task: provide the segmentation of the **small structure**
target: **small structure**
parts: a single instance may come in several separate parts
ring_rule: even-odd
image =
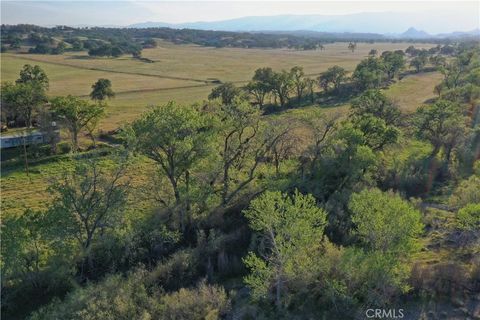
[[[52,138],[57,139],[60,137],[59,130],[55,130],[53,137],[52,137],[45,133],[39,131],[29,132],[31,133],[24,132],[13,134],[6,135],[2,134],[0,138],[0,149],[12,148],[25,145],[40,144],[46,144],[50,142]]]

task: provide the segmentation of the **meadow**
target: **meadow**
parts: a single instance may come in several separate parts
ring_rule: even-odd
[[[107,116],[102,122],[101,129],[110,130],[134,119],[145,110],[146,106],[162,104],[171,101],[188,104],[204,100],[215,85],[212,81],[233,82],[238,86],[243,86],[250,79],[257,68],[269,66],[275,70],[288,69],[294,66],[302,66],[308,76],[314,78],[333,65],[338,65],[351,72],[360,61],[366,57],[371,49],[375,49],[380,53],[387,50],[404,50],[413,43],[358,43],[357,49],[353,52],[348,49],[346,43],[327,44],[323,50],[263,49],[217,48],[204,47],[193,45],[176,45],[166,42],[160,42],[159,47],[142,50],[142,56],[154,62],[150,63],[126,56],[118,58],[93,58],[84,53],[67,53],[62,55],[16,54],[9,53],[1,55],[1,81],[11,81],[15,80],[21,67],[26,63],[37,64],[45,70],[50,79],[49,96],[72,94],[77,96],[88,97],[92,85],[98,78],[107,78],[111,80],[116,97],[110,101]],[[388,95],[397,100],[404,110],[414,110],[420,103],[433,97],[433,87],[442,79],[438,73],[424,73],[426,74],[408,76],[388,89]],[[418,48],[432,48],[434,44],[412,44]]]

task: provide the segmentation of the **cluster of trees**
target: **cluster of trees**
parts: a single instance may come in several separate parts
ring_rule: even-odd
[[[255,71],[251,81],[241,89],[237,87],[232,83],[225,83],[213,89],[208,98],[213,99],[221,98],[223,104],[229,104],[237,97],[249,95],[255,105],[262,107],[266,104],[279,104],[282,108],[292,100],[292,103],[304,100],[314,103],[316,99],[316,89],[320,87],[326,95],[344,96],[363,92],[369,89],[376,89],[387,85],[399,76],[407,67],[407,58],[405,52],[401,50],[391,51],[384,51],[378,58],[376,50],[373,50],[368,57],[359,63],[351,75],[343,68],[336,65],[329,68],[315,79],[307,76],[302,67],[298,66],[293,67],[289,70],[275,71],[270,67],[260,68]],[[425,50],[419,54],[411,57],[411,65],[419,72],[428,61],[434,66],[445,72],[446,58],[440,54],[432,55]],[[350,43],[351,50],[355,50],[356,43]],[[417,58],[421,63],[417,63]]]
[[[92,36],[86,37],[80,34],[75,33],[75,28],[62,27],[52,28],[52,29],[26,25],[10,26],[2,25],[1,29],[2,37],[2,53],[8,49],[20,49],[21,45],[30,46],[29,53],[38,54],[62,54],[67,51],[79,51],[88,50],[89,55],[96,56],[118,57],[124,54],[130,54],[135,57],[140,57],[142,48],[148,47],[149,48],[156,46],[154,39],[150,38],[144,38],[143,42],[123,34],[118,35],[114,33],[110,36],[106,35],[99,37]],[[61,41],[57,40],[59,38],[63,39]]]
[[[118,57],[125,54],[132,54],[133,57],[140,57],[142,48],[139,44],[131,43],[127,43],[123,43],[103,44],[91,46],[87,53],[91,56],[112,57]]]
[[[287,71],[283,70],[279,72],[274,71],[270,68],[260,68],[256,70],[252,79],[245,87],[246,92],[252,96],[256,105],[263,106],[269,97],[270,101],[273,97],[275,105],[278,102],[282,107],[286,105],[291,98],[292,94],[296,95],[297,100],[301,100],[306,97],[312,100],[314,99],[314,87],[315,80],[312,79],[306,76],[302,67],[296,66]],[[216,89],[223,91],[224,85]],[[216,98],[213,94],[208,97],[211,98]]]
[[[25,211],[21,216],[3,218],[3,308],[13,313],[23,309],[26,294],[34,296],[41,292],[44,300],[36,304],[30,319],[116,319],[120,318],[215,319],[230,317],[284,319],[299,318],[353,318],[359,308],[391,306],[412,289],[411,275],[413,254],[421,248],[420,238],[425,231],[422,200],[408,200],[433,196],[446,198],[454,213],[454,230],[463,234],[473,243],[478,239],[480,188],[478,150],[479,50],[477,46],[462,45],[455,48],[455,57],[447,63],[439,97],[411,114],[403,114],[396,104],[375,88],[367,89],[352,101],[347,117],[325,115],[318,110],[297,118],[263,116],[242,91],[230,85],[213,92],[209,101],[189,106],[173,103],[153,107],[134,122],[124,127],[120,135],[123,146],[111,149],[105,156],[90,152],[74,158],[73,167],[54,180],[49,189],[53,197],[46,209]],[[250,85],[272,85],[266,93],[279,99],[286,89],[305,94],[306,87],[295,85],[295,81],[304,77],[300,68],[279,72],[265,68],[257,71]],[[140,187],[133,181],[140,164],[151,163],[150,180]],[[464,272],[474,293],[479,274],[473,269]],[[63,107],[80,102],[68,96],[51,103]],[[155,210],[141,210],[131,203],[142,203],[150,199]],[[370,64],[396,60],[395,53],[391,53]],[[436,296],[440,293],[432,289],[421,294]],[[447,70],[461,70],[457,78]],[[104,88],[104,80],[93,89]]]

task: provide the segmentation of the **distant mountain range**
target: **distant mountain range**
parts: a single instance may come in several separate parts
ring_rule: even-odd
[[[205,30],[258,32],[271,33],[285,32],[290,34],[311,32],[310,37],[316,33],[314,32],[344,34],[360,34],[380,36],[395,38],[424,39],[433,38],[446,38],[472,36],[480,36],[480,29],[464,32],[459,31],[457,32],[432,35],[424,31],[418,30],[406,24],[410,19],[406,19],[406,13],[395,13],[383,12],[381,13],[364,13],[345,15],[290,15],[268,16],[251,16],[227,20],[208,22],[191,22],[174,24],[161,22],[150,22],[138,23],[130,25],[127,27],[139,28],[166,27],[180,29],[184,28]],[[392,30],[403,30],[407,30],[402,33],[390,31]]]

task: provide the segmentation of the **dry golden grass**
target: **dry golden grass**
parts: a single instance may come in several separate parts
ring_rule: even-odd
[[[87,95],[91,92],[91,87],[94,82],[100,78],[107,78],[111,80],[113,88],[115,92],[122,92],[143,90],[147,91],[154,90],[186,86],[198,86],[199,83],[189,81],[170,79],[157,78],[127,74],[90,70],[48,63],[33,61],[24,58],[24,55],[6,55],[2,54],[1,69],[1,81],[13,81],[18,78],[20,69],[26,64],[37,64],[45,70],[50,80],[49,95],[65,95],[69,94],[78,96]]]
[[[99,78],[107,78],[111,80],[117,97],[110,101],[107,116],[101,123],[102,128],[106,130],[114,129],[123,123],[134,119],[145,110],[146,106],[161,104],[173,100],[183,103],[190,103],[205,100],[213,85],[204,82],[213,79],[218,79],[222,81],[234,81],[241,85],[252,77],[254,70],[260,67],[269,66],[277,70],[290,68],[296,65],[303,66],[307,74],[315,76],[336,64],[352,71],[358,62],[366,57],[371,49],[375,49],[380,53],[386,50],[406,49],[411,43],[359,43],[355,52],[348,50],[346,43],[327,44],[324,51],[306,51],[286,49],[266,49],[212,48],[193,45],[176,45],[166,42],[161,42],[158,48],[143,50],[143,56],[156,62],[147,63],[125,56],[118,58],[90,58],[85,52],[60,55],[9,54],[1,54],[2,62],[1,81],[15,80],[21,67],[26,63],[37,64],[44,68],[50,79],[50,95],[71,95],[86,96],[90,92],[92,84]],[[434,85],[427,76],[420,75],[418,82],[409,78],[388,92],[409,110],[425,97],[429,98]],[[429,44],[415,44],[416,47],[427,48],[434,46]],[[421,85],[417,90],[411,91],[417,84]],[[436,78],[431,78],[437,83]]]
[[[247,81],[252,77],[254,70],[260,67],[270,66],[275,69],[288,69],[296,65],[303,66],[307,74],[315,75],[336,64],[352,72],[358,62],[366,57],[371,49],[376,49],[380,53],[386,50],[406,49],[411,43],[359,43],[355,52],[349,51],[346,43],[325,44],[325,50],[308,51],[288,49],[253,49],[231,48],[215,48],[192,45],[176,45],[166,42],[161,42],[159,47],[152,49],[144,49],[141,55],[156,62],[147,63],[125,56],[118,58],[93,58],[84,53],[70,53],[62,55],[47,55],[21,54],[22,58],[34,61],[52,63],[88,69],[163,77],[168,77],[178,79],[204,81],[210,79],[219,79],[223,81]],[[429,48],[433,46],[429,44],[415,44],[420,48]]]

